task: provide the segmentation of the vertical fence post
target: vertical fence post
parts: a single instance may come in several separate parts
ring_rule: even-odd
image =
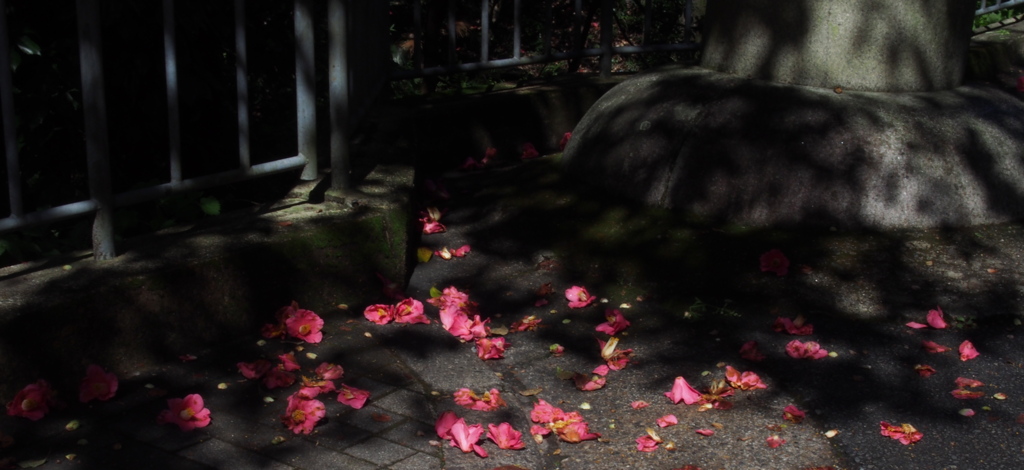
[[[514,0],[514,28],[513,45],[514,53],[513,57],[517,60],[521,58],[521,22],[520,18],[521,14],[521,0]]]
[[[163,32],[165,63],[165,74],[167,101],[170,178],[172,184],[180,184],[182,180],[181,151],[180,118],[177,65],[176,58],[176,40],[174,6],[174,0],[163,0]]]
[[[317,176],[317,141],[316,122],[314,37],[311,0],[295,0],[294,8],[296,96],[298,153],[306,158],[307,162],[301,174],[301,180],[314,180]]]
[[[350,159],[349,125],[349,97],[348,42],[348,20],[346,0],[328,0],[327,8],[329,43],[329,98],[331,129],[331,190],[348,190],[351,184],[349,175]]]
[[[481,0],[481,41],[480,62],[487,62],[489,58],[490,14],[490,0]],[[450,36],[455,32],[449,32]]]
[[[611,75],[611,64],[613,52],[612,45],[613,14],[612,5],[612,0],[603,0],[601,4],[601,48],[602,52],[600,66],[600,74],[602,78],[609,78]]]
[[[101,47],[101,29],[99,21],[98,0],[75,0],[78,19],[78,28],[85,138],[90,194],[97,206],[92,232],[93,242],[93,255],[96,260],[112,259],[116,254],[113,236],[113,202],[110,170],[108,132],[106,117],[106,105]]]
[[[239,159],[239,168],[246,171],[251,167],[250,152],[250,142],[248,80],[247,76],[246,19],[245,4],[244,0],[235,0],[234,4],[235,14],[235,48],[237,107],[238,133]]]
[[[457,54],[456,13],[457,7],[456,0],[449,0],[447,10],[448,40],[448,61],[447,65],[453,65],[457,63]]]
[[[13,87],[10,60],[6,10],[6,0],[0,0],[0,118],[3,122],[4,147],[5,153],[8,184],[10,213],[14,217],[23,217],[23,210],[20,165],[18,154],[17,140],[13,102]]]

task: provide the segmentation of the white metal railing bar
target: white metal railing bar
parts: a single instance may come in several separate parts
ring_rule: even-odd
[[[250,151],[250,142],[248,81],[245,15],[245,5],[244,0],[235,0],[234,4],[235,22],[235,50],[237,112],[239,168],[243,170],[250,167],[251,156]]]
[[[976,10],[975,16],[979,16],[985,14],[1019,5],[1024,5],[1024,0],[981,0],[981,7]]]
[[[349,73],[347,57],[348,47],[348,18],[346,14],[347,2],[343,0],[328,0],[327,9],[329,36],[328,50],[330,119],[331,127],[330,145],[331,157],[331,188],[338,190],[348,190],[351,185],[348,173],[350,168],[349,141]]]
[[[171,183],[180,183],[182,179],[180,117],[176,44],[174,5],[173,0],[163,0],[163,28],[165,79],[168,116],[168,132],[170,179]]]
[[[296,40],[295,66],[296,72],[296,105],[298,132],[298,154],[305,157],[307,161],[300,178],[307,181],[316,179],[318,172],[317,164],[318,158],[316,137],[315,74],[314,35],[312,15],[312,0],[295,0],[294,25]]]

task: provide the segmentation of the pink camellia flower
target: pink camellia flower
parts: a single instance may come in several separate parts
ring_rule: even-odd
[[[678,420],[676,416],[672,414],[669,414],[656,419],[658,426],[663,428],[666,427],[676,425],[678,424]]]
[[[326,415],[326,409],[324,404],[318,400],[293,395],[288,397],[288,404],[285,415],[281,417],[283,423],[295,434],[310,434],[317,422]]]
[[[451,439],[451,428],[454,423],[459,420],[459,419],[455,413],[451,411],[445,411],[440,415],[435,423],[435,430],[440,439]]]
[[[803,343],[798,340],[793,340],[786,345],[786,351],[789,356],[796,358],[820,359],[825,357],[828,355],[828,351],[820,347],[820,345],[816,342],[810,341]]]
[[[566,442],[575,443],[581,442],[585,440],[591,440],[600,438],[600,434],[590,432],[588,423],[581,420],[577,421],[571,421],[563,427],[556,427],[556,433],[560,439]]]
[[[798,315],[795,319],[791,320],[789,318],[779,317],[774,322],[772,327],[775,332],[785,332],[791,335],[805,336],[813,334],[813,325],[807,324],[805,319],[802,315]]]
[[[659,442],[649,435],[646,434],[636,439],[637,445],[637,450],[641,452],[652,452],[656,450],[659,444]]]
[[[959,347],[960,357],[961,361],[966,361],[978,357],[979,355],[978,351],[976,350],[974,346],[969,340],[965,340]]]
[[[648,407],[650,405],[649,403],[645,401],[639,400],[640,401],[635,401],[631,402],[630,406],[634,409],[640,409]]]
[[[783,419],[798,424],[805,418],[805,412],[800,410],[794,405],[789,405],[784,408],[783,413]]]
[[[578,412],[567,413],[560,409],[552,406],[543,400],[539,400],[531,411],[531,420],[545,426],[533,426],[530,431],[535,440],[539,443],[543,436],[553,431],[562,441],[573,443],[599,438],[601,434],[589,432],[589,426]]]
[[[209,425],[211,421],[210,410],[204,407],[204,403],[202,397],[197,394],[189,394],[182,399],[174,398],[168,400],[168,409],[161,412],[157,419],[158,423],[163,424],[172,423],[178,425],[182,431],[188,431]]]
[[[261,334],[264,338],[268,339],[279,338],[283,338],[286,333],[286,328],[283,323],[273,324],[269,323],[264,325],[261,329]]]
[[[931,341],[926,340],[922,342],[922,346],[926,349],[927,352],[932,353],[938,353],[945,352],[951,350],[951,348]]]
[[[757,374],[752,372],[741,372],[730,366],[726,366],[726,379],[732,387],[742,390],[750,390],[767,388],[767,385],[763,383]]]
[[[606,376],[609,371],[609,367],[606,365],[601,365],[594,369],[591,376],[588,377],[586,374],[574,374],[573,378],[577,388],[582,391],[592,391],[600,389],[604,387],[606,383]]]
[[[586,307],[593,303],[596,299],[590,295],[586,288],[579,286],[573,286],[565,291],[565,297],[569,302],[568,306],[573,309]]]
[[[99,366],[94,364],[87,367],[86,376],[81,380],[79,398],[82,403],[86,403],[93,400],[107,401],[114,396],[118,388],[118,380],[115,374],[106,372]]]
[[[250,363],[242,362],[237,363],[238,370],[242,375],[248,379],[257,379],[263,377],[273,366],[270,362],[265,359],[258,359],[255,361]]]
[[[695,432],[703,436],[709,437],[715,434],[715,431],[711,429],[699,429],[695,430]]]
[[[960,377],[958,377],[955,381],[957,388],[950,393],[957,399],[974,399],[984,397],[984,392],[966,390],[969,388],[985,386],[983,385],[985,384],[977,380]]]
[[[36,382],[28,385],[18,392],[12,400],[7,406],[7,414],[10,416],[20,416],[31,420],[36,421],[42,418],[50,411],[50,407],[53,403],[53,397],[54,393],[49,383],[45,380],[40,379]]]
[[[664,394],[677,405],[681,400],[687,405],[691,405],[700,402],[702,398],[702,396],[696,389],[689,385],[685,379],[681,376],[676,378],[671,391]]]
[[[627,320],[626,320],[620,310],[616,309],[607,309],[605,315],[607,322],[601,324],[596,327],[596,331],[604,333],[613,336],[626,329],[631,323]]]
[[[935,310],[930,310],[927,315],[926,320],[929,325],[934,328],[938,329],[942,329],[947,328],[948,324],[945,322],[941,308],[938,305]]]
[[[535,330],[540,326],[542,320],[534,315],[524,316],[521,320],[514,321],[509,330],[519,332]]]
[[[559,146],[560,150],[563,151],[569,142],[571,138],[571,132],[566,132],[560,141]]]
[[[343,366],[332,364],[327,362],[323,362],[314,370],[318,377],[327,380],[337,380],[343,377],[344,371]]]
[[[494,338],[481,338],[476,340],[477,353],[479,358],[483,360],[494,359],[501,359],[505,350],[507,345],[504,337],[496,337]]]
[[[394,318],[395,322],[413,324],[418,323],[429,324],[430,320],[425,316],[423,304],[418,300],[411,298],[406,298],[394,306]]]
[[[393,306],[381,304],[375,304],[367,307],[364,311],[364,317],[374,323],[382,325],[386,324],[395,319],[395,310]]]
[[[932,366],[928,365],[924,365],[918,364],[913,368],[923,377],[928,377],[934,374],[936,371]]]
[[[281,362],[280,367],[286,371],[295,371],[301,369],[301,366],[297,362],[295,358],[294,353],[288,353],[277,356]]]
[[[739,353],[741,358],[755,362],[763,361],[765,358],[764,354],[760,352],[757,341],[748,341],[741,346]]]
[[[525,160],[535,158],[539,156],[538,152],[532,143],[527,142],[522,145],[522,150],[521,159]]]
[[[303,376],[302,379],[300,392],[304,390],[309,389],[307,393],[308,398],[313,398],[322,393],[333,392],[337,392],[337,388],[332,380],[325,379],[317,377],[313,378],[308,378]]]
[[[493,424],[488,424],[488,438],[498,445],[499,449],[514,450],[523,449],[526,445],[521,441],[522,433],[516,430],[507,422],[503,422],[496,426]]]
[[[770,435],[766,440],[766,444],[771,448],[776,448],[786,443],[786,441],[777,435]]]
[[[634,350],[630,349],[620,350],[616,348],[620,338],[612,337],[606,342],[597,339],[601,352],[601,357],[606,360],[607,365],[613,370],[621,370],[628,364],[629,358]]]
[[[296,314],[285,321],[287,329],[289,335],[296,338],[309,343],[319,343],[322,339],[322,329],[324,325],[323,319],[315,313],[309,310],[300,309]]]
[[[463,245],[455,249],[451,250],[453,256],[458,257],[463,257],[467,255],[467,254],[471,252],[471,248],[469,244]]]
[[[479,411],[493,411],[499,408],[508,405],[502,398],[498,390],[493,388],[489,391],[482,394],[482,396],[476,394],[471,390],[467,388],[461,388],[454,393],[454,399],[455,403],[466,408]]]
[[[488,455],[486,451],[477,444],[483,432],[483,428],[481,424],[467,425],[464,419],[460,418],[450,427],[451,441],[451,445],[460,449],[465,453],[473,452],[485,459]]]
[[[880,431],[883,436],[886,436],[899,441],[904,445],[908,445],[917,442],[923,437],[923,433],[920,432],[911,425],[906,423],[896,426],[884,421],[880,422]]]
[[[285,370],[280,366],[278,367],[273,367],[266,372],[263,376],[263,385],[269,389],[282,388],[290,386],[297,380],[294,374]]]
[[[442,233],[446,232],[446,227],[437,220],[433,220],[426,218],[419,219],[422,224],[422,234],[431,234]]]
[[[760,260],[760,268],[762,272],[772,272],[781,277],[787,274],[789,265],[789,261],[783,253],[777,249],[773,249],[761,255]]]
[[[352,387],[345,384],[342,384],[338,394],[337,401],[347,405],[355,409],[360,409],[363,407],[370,396],[370,392]]]
[[[551,405],[541,398],[534,406],[530,414],[532,421],[536,423],[552,423],[558,421],[565,421],[565,415],[564,411]]]

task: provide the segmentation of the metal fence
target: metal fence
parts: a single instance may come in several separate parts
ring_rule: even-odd
[[[177,193],[214,187],[282,172],[302,170],[303,179],[313,179],[317,174],[317,125],[316,80],[318,67],[315,51],[314,0],[294,0],[296,128],[298,154],[278,158],[268,162],[252,164],[250,153],[250,107],[246,15],[246,1],[234,0],[234,51],[237,145],[238,151],[236,169],[188,178],[183,177],[182,122],[178,55],[174,0],[162,0],[162,31],[165,78],[169,172],[164,183],[116,194],[112,191],[110,152],[110,135],[108,119],[101,22],[99,0],[75,0],[80,65],[84,144],[87,164],[89,198],[40,210],[28,210],[25,206],[17,137],[6,0],[0,0],[0,119],[3,125],[9,216],[0,220],[0,233],[92,214],[94,218],[92,233],[95,259],[109,259],[115,256],[113,212],[116,207],[149,201]],[[343,190],[348,187],[348,131],[380,90],[381,71],[388,71],[387,3],[356,0],[325,0],[330,25],[326,33],[329,51],[328,59],[332,186]],[[357,61],[377,73],[353,74],[349,65]],[[366,31],[367,25],[379,32]]]
[[[457,6],[467,2],[448,1],[432,24],[421,0],[293,0],[297,153],[253,165],[250,153],[250,107],[246,15],[246,0],[234,0],[233,48],[237,146],[235,169],[186,178],[183,169],[181,92],[178,69],[178,31],[188,31],[176,25],[174,0],[162,0],[162,31],[165,78],[169,172],[164,183],[114,194],[111,178],[110,139],[119,137],[109,131],[99,0],[75,0],[80,63],[84,145],[87,162],[88,198],[41,210],[26,209],[18,146],[6,0],[0,0],[0,120],[2,124],[10,215],[0,220],[0,234],[74,217],[93,216],[93,247],[96,260],[115,257],[113,212],[116,207],[157,199],[171,194],[214,187],[271,174],[301,169],[304,180],[317,176],[317,121],[329,120],[331,184],[336,189],[348,189],[350,133],[388,81],[598,57],[600,73],[609,75],[615,55],[695,50],[700,46],[695,21],[703,0],[680,0],[681,15],[655,19],[655,0],[598,0],[585,3],[581,0],[534,0],[527,11],[525,0],[511,0],[512,14],[504,13],[499,24],[493,5],[510,3],[480,0],[478,12],[459,11]],[[388,11],[408,6],[412,28],[412,67],[401,69],[391,60],[393,20]],[[636,43],[626,40],[615,12],[616,6],[633,4],[643,11],[641,39]],[[459,45],[460,14],[478,17],[477,49],[468,60]],[[525,15],[541,16],[542,29],[530,33],[541,38],[540,47],[524,51]],[[682,25],[676,41],[660,42],[650,39],[657,21]],[[1024,0],[982,0],[978,15],[1022,4]],[[317,76],[326,76],[328,116],[317,114]],[[571,24],[555,24],[555,5],[571,8]],[[316,53],[317,37],[327,36],[326,64]],[[315,15],[326,7],[324,30],[319,33]],[[498,29],[509,33],[508,43],[492,40]],[[556,45],[552,39],[556,34],[567,39]],[[432,48],[439,52],[432,59],[425,49]],[[429,7],[444,6],[441,0],[434,0]]]

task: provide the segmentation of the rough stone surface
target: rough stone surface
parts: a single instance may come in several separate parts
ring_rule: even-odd
[[[1024,215],[1024,165],[1021,160],[1024,137],[1024,104],[994,87],[973,84],[942,92],[900,93],[845,92],[743,79],[699,68],[671,68],[641,75],[626,81],[601,98],[579,124],[565,153],[569,172],[642,202],[692,213],[701,218],[761,226],[820,224],[847,227],[890,228],[980,224],[1007,221]]]
[[[927,91],[954,88],[962,83],[973,15],[974,3],[957,0],[915,0],[891,1],[867,0],[788,0],[784,2],[768,0],[716,0],[709,3],[705,23],[707,27],[701,65],[713,70],[778,82],[831,88],[836,86],[863,91]]]

